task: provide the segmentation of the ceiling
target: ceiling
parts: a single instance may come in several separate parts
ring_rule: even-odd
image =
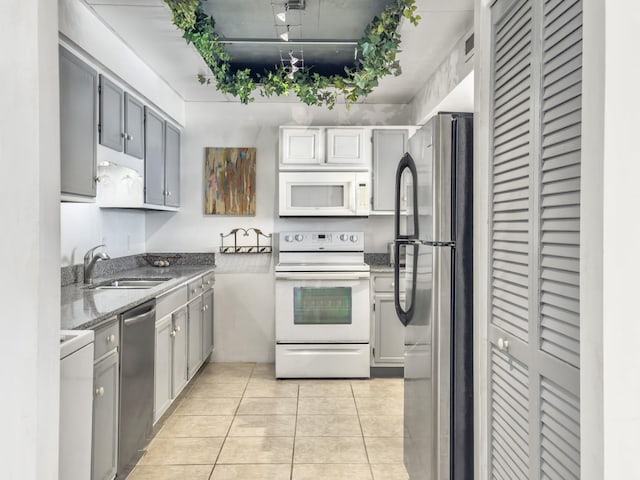
[[[207,0],[203,6],[216,20],[216,30],[225,40],[237,40],[226,47],[231,55],[255,66],[260,63],[270,65],[280,62],[281,51],[286,57],[291,49],[298,58],[300,49],[307,66],[314,62],[323,63],[325,71],[342,70],[344,65],[353,62],[354,45],[330,44],[336,41],[357,41],[374,15],[379,14],[389,0],[306,0],[305,11],[288,11],[285,23],[275,17],[283,0]],[[237,101],[234,97],[220,93],[212,86],[201,85],[196,78],[199,73],[208,74],[209,70],[193,46],[187,44],[171,21],[171,12],[163,0],[85,0],[103,22],[115,32],[161,77],[186,101]],[[416,27],[404,21],[399,29],[402,36],[401,51],[398,56],[403,72],[399,77],[383,77],[378,88],[362,102],[367,103],[407,104],[447,55],[456,41],[473,28],[473,0],[416,0],[417,12],[423,18]],[[256,101],[298,102],[294,96],[262,99],[257,95]],[[285,24],[289,24],[290,42],[284,42],[277,36],[287,30]],[[300,40],[321,40],[323,45],[298,44]],[[262,45],[259,40],[270,40],[269,45]]]

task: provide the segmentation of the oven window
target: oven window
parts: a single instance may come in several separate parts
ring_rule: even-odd
[[[351,287],[331,287],[327,288],[305,287],[294,287],[294,324],[299,325],[343,325],[352,323],[352,291]]]
[[[291,185],[291,206],[296,208],[333,207],[344,207],[344,195],[345,185],[340,185],[330,184],[328,185]]]

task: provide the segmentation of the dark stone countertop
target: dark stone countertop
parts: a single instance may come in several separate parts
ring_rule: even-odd
[[[215,265],[177,265],[169,267],[161,268],[147,266],[121,271],[115,274],[94,279],[94,283],[98,283],[115,278],[132,278],[141,279],[164,278],[170,277],[171,279],[155,287],[147,289],[87,289],[83,283],[76,283],[62,287],[61,294],[61,330],[84,329],[93,329],[112,317],[148,300],[155,298],[168,291],[196,277],[214,270]]]

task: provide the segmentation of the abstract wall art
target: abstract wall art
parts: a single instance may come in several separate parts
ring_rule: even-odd
[[[205,207],[204,211],[205,215],[220,215],[255,216],[256,200],[255,194],[256,178],[256,148],[230,148],[208,147],[205,150],[204,187]]]

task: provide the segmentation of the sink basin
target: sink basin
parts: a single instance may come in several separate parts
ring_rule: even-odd
[[[166,278],[138,279],[132,278],[123,278],[115,279],[89,286],[84,288],[95,289],[148,289],[159,285],[172,278],[168,277]]]

